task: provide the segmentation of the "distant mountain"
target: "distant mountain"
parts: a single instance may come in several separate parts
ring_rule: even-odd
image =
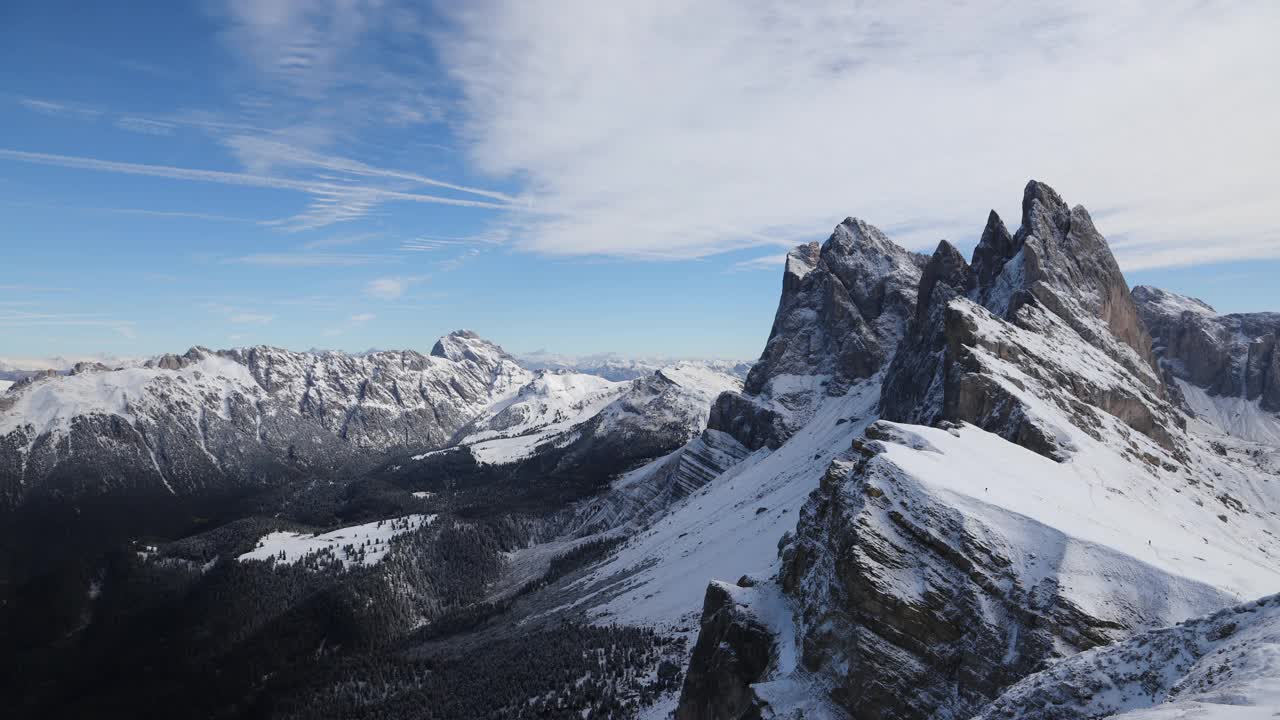
[[[677,359],[661,357],[639,358],[613,353],[605,353],[582,356],[562,355],[543,351],[517,355],[517,360],[525,367],[532,370],[544,369],[576,372],[597,376],[614,381],[632,380],[676,364],[699,364],[715,371],[744,378],[752,365],[748,362],[718,359]]]
[[[115,487],[186,493],[221,484],[267,483],[306,473],[328,474],[394,449],[429,449],[442,446],[462,427],[495,402],[514,394],[532,376],[498,347],[465,330],[441,338],[428,356],[411,351],[352,356],[337,352],[301,353],[263,346],[222,351],[195,348],[182,355],[163,355],[136,366],[114,370],[100,364],[77,364],[69,375],[38,377],[14,387],[0,398],[0,496],[11,505],[34,492],[75,493]]]

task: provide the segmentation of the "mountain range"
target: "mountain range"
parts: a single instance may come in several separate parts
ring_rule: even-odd
[[[1128,283],[1088,212],[1036,180],[1026,185],[1016,231],[992,211],[969,258],[945,240],[929,255],[904,250],[865,220],[846,218],[824,243],[803,244],[787,254],[777,315],[757,363],[515,357],[468,330],[444,336],[429,353],[378,351],[357,355],[260,347],[168,355],[112,369],[98,362],[22,378],[0,394],[0,510],[4,533],[0,645],[17,716],[471,717],[820,718],[892,719],[1270,717],[1280,706],[1280,351],[1280,313],[1220,314],[1199,300]]]

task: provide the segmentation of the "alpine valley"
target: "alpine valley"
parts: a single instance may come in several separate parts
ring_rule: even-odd
[[[1151,287],[1130,288],[1090,214],[1035,180],[1026,186],[1015,232],[992,211],[969,259],[944,240],[930,256],[907,251],[862,219],[844,219],[825,242],[798,246],[787,255],[776,319],[756,363],[513,356],[469,330],[442,337],[429,352],[297,352],[261,346],[54,368],[2,367],[0,394],[0,674],[9,718],[612,718],[869,720],[1274,718],[1280,706],[1280,313],[1220,314],[1201,301]]]

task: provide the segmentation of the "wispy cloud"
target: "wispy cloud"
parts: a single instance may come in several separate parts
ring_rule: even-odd
[[[332,267],[368,265],[389,262],[395,262],[393,258],[376,254],[291,252],[289,253],[261,253],[241,256],[228,261],[245,264],[284,267]]]
[[[100,115],[100,111],[92,108],[44,99],[24,97],[17,100],[20,105],[30,110],[48,115],[71,117],[77,117],[91,118]]]
[[[132,132],[153,135],[172,135],[175,129],[175,124],[131,116],[118,118],[115,124],[118,128]]]
[[[440,188],[493,199],[506,203],[518,202],[518,198],[501,192],[456,184],[407,171],[374,167],[362,162],[342,157],[326,155],[275,140],[252,136],[241,135],[229,138],[226,142],[236,153],[246,167],[255,172],[267,172],[278,166],[311,168],[359,176],[407,181],[413,184]]]
[[[304,243],[301,247],[307,250],[314,250],[348,246],[361,244],[381,236],[383,233],[373,232],[339,235],[318,239]]]
[[[510,228],[500,227],[488,232],[466,236],[451,236],[421,235],[402,242],[399,249],[410,252],[431,252],[469,246],[492,246],[501,245],[509,241],[511,235]]]
[[[195,219],[222,222],[229,222],[259,224],[264,224],[264,221],[250,218],[209,213],[182,211],[155,210],[132,208],[83,208],[84,210],[120,214],[185,219]]]

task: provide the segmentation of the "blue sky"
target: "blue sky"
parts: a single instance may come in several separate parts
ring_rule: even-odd
[[[941,236],[970,247],[991,206],[1015,226],[1021,185],[1036,176],[1092,210],[1132,280],[1194,294],[1225,311],[1280,308],[1276,261],[1277,61],[1266,32],[1278,20],[1273,3],[1244,3],[1209,13],[1197,2],[1115,10],[1109,4],[931,10],[925,6],[850,10],[842,3],[471,3],[434,6],[370,0],[219,0],[114,4],[15,0],[0,14],[0,356],[141,354],[262,343],[298,348],[425,348],[451,328],[470,327],[514,350],[754,358],[766,337],[780,286],[780,254],[796,243],[823,238],[844,215],[861,215],[912,249],[931,248]]]

